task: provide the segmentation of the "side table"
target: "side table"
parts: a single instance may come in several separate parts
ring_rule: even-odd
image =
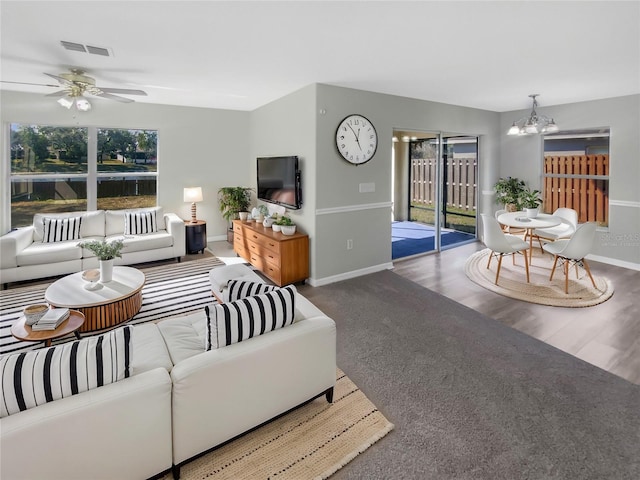
[[[54,330],[50,330],[32,331],[31,326],[25,324],[26,319],[23,315],[11,328],[11,334],[16,338],[23,341],[44,341],[46,347],[51,346],[51,340],[57,338],[62,337],[71,333],[75,334],[76,338],[81,339],[78,330],[85,322],[85,317],[81,312],[74,310],[70,310],[70,316],[64,321]]]
[[[206,222],[198,219],[194,224],[189,220],[185,221],[186,241],[186,250],[188,254],[199,253],[203,253],[207,245]]]

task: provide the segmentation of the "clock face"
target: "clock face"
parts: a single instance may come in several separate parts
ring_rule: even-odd
[[[340,123],[336,132],[336,145],[339,152],[346,161],[358,165],[368,162],[375,154],[377,147],[377,134],[375,129],[369,120],[360,115],[354,114],[348,116]]]

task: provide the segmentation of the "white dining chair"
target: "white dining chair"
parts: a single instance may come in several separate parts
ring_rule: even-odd
[[[562,223],[556,226],[547,228],[534,229],[532,233],[533,238],[537,240],[540,246],[541,251],[544,252],[542,242],[544,240],[550,242],[560,239],[570,238],[576,230],[578,222],[578,214],[576,210],[562,207],[557,209],[553,213],[553,215],[562,218]]]
[[[497,286],[501,267],[502,259],[504,255],[512,255],[513,264],[515,264],[515,259],[514,255],[517,253],[522,253],[524,258],[527,283],[529,283],[529,271],[528,260],[526,250],[529,249],[529,244],[525,242],[522,238],[509,234],[505,234],[502,230],[499,223],[496,218],[486,214],[481,214],[483,226],[483,241],[486,247],[491,250],[486,268],[490,268],[491,261],[494,256],[498,256],[498,265],[495,280]]]
[[[592,249],[595,238],[597,224],[594,221],[580,225],[570,239],[560,239],[550,243],[546,243],[543,247],[544,251],[554,255],[554,262],[550,277],[552,281],[559,259],[563,265],[565,277],[565,293],[568,293],[568,285],[569,267],[575,264],[576,272],[576,278],[578,278],[578,267],[582,265],[589,277],[594,287],[597,288],[589,267],[585,257]]]

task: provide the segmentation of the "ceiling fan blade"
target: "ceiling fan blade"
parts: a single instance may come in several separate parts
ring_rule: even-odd
[[[48,94],[44,96],[51,97],[60,97],[65,96],[69,94],[68,90],[62,90],[49,94]]]
[[[49,84],[33,83],[27,82],[7,81],[0,81],[3,83],[15,84],[24,85],[40,86],[51,87],[59,87],[59,85]]]
[[[98,88],[103,92],[108,93],[119,94],[134,95],[138,95],[147,96],[147,93],[141,90],[127,89],[114,88],[110,88],[96,87]]]
[[[130,103],[134,102],[134,100],[104,92],[104,90],[100,93],[93,94],[96,96],[113,100],[124,103]]]
[[[50,77],[55,79],[64,85],[71,85],[74,83],[68,80],[63,77],[44,72],[44,74],[50,76]]]

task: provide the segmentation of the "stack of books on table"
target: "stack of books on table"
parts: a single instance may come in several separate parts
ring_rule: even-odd
[[[68,308],[56,308],[49,310],[44,314],[40,320],[31,327],[32,331],[41,331],[54,330],[63,322],[69,317],[70,312]]]

